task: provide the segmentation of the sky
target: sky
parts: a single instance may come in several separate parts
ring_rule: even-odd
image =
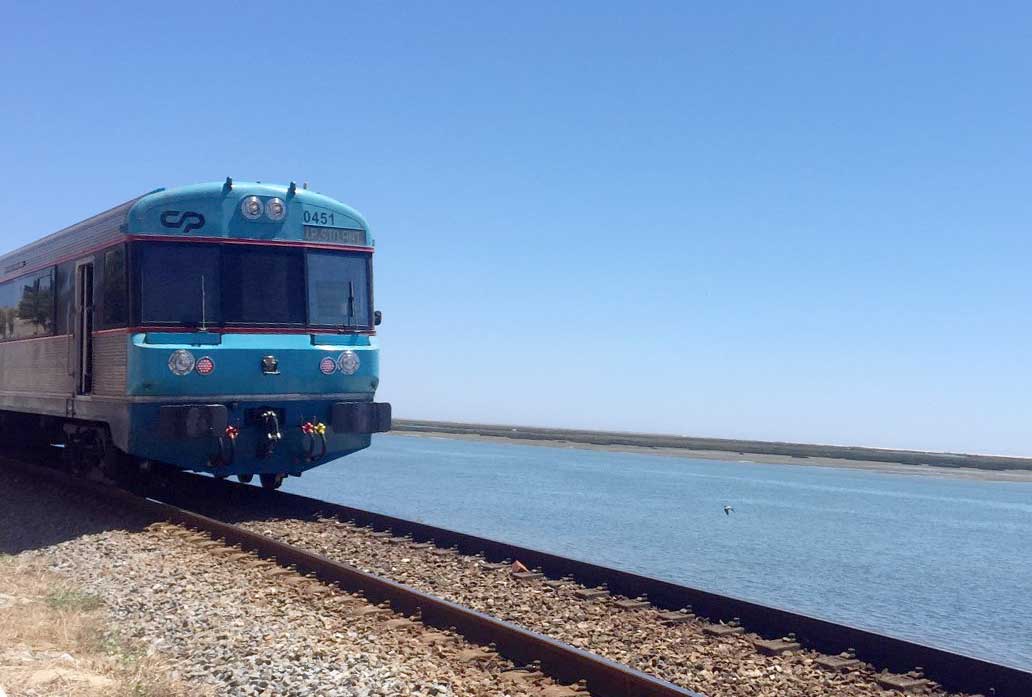
[[[394,403],[394,416],[976,452],[1032,454],[1032,273],[1032,4],[1019,2],[701,3],[520,2],[106,3],[19,3],[3,0],[0,43],[0,178],[6,251],[152,189],[224,179],[303,182],[362,211],[376,235],[376,305],[383,313],[380,398]]]

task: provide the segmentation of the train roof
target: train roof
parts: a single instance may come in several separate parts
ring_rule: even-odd
[[[228,180],[154,190],[0,256],[0,281],[15,277],[39,266],[50,265],[124,239],[127,235],[171,237],[187,240],[195,237],[273,241],[299,241],[346,247],[372,247],[374,242],[362,214],[332,198],[301,187],[254,182],[236,182]],[[263,214],[251,221],[243,215],[242,202],[250,197],[256,197],[262,202]],[[284,214],[282,220],[271,220],[264,209],[273,198],[284,203]]]
[[[272,236],[278,237],[274,228],[287,229],[309,225],[369,231],[364,217],[352,208],[330,197],[297,186],[226,180],[222,182],[211,182],[168,189],[160,189],[138,198],[129,210],[127,233],[132,234],[168,234],[174,216],[160,217],[165,211],[173,211],[183,214],[193,211],[205,215],[205,226],[213,225],[216,236],[251,237],[251,232],[264,238]],[[286,203],[286,218],[275,223],[264,216],[255,221],[248,220],[242,215],[241,202],[253,196],[265,202],[275,197]],[[332,226],[328,218],[324,224],[321,213],[333,214]],[[195,228],[197,234],[212,235],[208,232]],[[319,213],[317,221],[312,217],[314,213]]]

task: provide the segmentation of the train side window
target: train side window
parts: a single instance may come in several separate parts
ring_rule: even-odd
[[[74,303],[75,261],[60,264],[56,268],[56,280],[55,284],[56,296],[56,314],[54,322],[57,334],[66,334],[71,333],[71,314]]]
[[[16,284],[20,282],[16,280],[0,284],[0,340],[6,340],[14,338],[14,333],[17,310],[16,293]]]
[[[100,276],[99,303],[100,308],[99,323],[99,328],[104,329],[122,327],[127,325],[128,315],[128,291],[126,275],[126,255],[124,245],[105,252],[103,260],[103,267]]]
[[[15,299],[16,304],[14,316],[13,332],[14,338],[28,338],[52,334],[54,326],[54,297],[53,268],[39,273],[23,277],[14,281]]]

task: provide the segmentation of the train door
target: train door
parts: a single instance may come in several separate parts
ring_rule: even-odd
[[[76,374],[76,395],[87,395],[92,392],[93,372],[94,289],[93,276],[94,267],[92,261],[76,264],[74,337],[77,357]]]

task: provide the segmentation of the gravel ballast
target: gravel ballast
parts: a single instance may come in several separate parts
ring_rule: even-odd
[[[172,678],[219,695],[307,696],[394,695],[573,695],[542,676],[517,672],[512,665],[493,652],[469,644],[449,632],[435,631],[357,598],[176,526],[139,520],[76,498],[54,487],[31,482],[9,472],[0,472],[0,551],[39,560],[86,591],[101,598],[123,635],[161,653],[172,670]]]

